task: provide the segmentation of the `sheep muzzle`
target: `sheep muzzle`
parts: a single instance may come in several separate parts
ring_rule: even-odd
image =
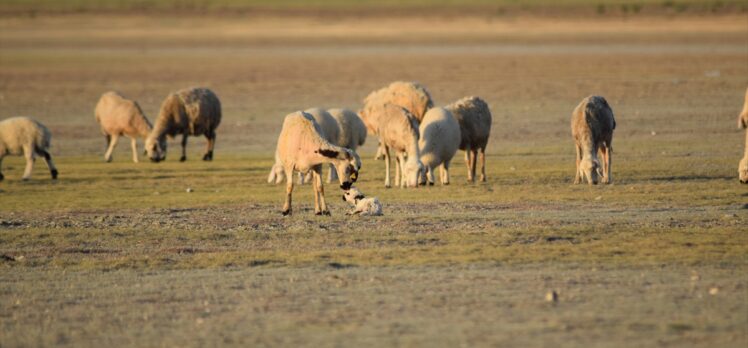
[[[349,190],[351,187],[353,182],[345,181],[340,186],[341,189],[345,190]]]

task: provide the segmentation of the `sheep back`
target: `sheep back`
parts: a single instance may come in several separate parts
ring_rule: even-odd
[[[410,112],[416,120],[420,122],[426,111],[434,106],[433,102],[429,93],[424,86],[416,82],[412,82],[396,81],[387,86],[372,92],[364,99],[364,106],[360,115],[370,132],[375,133],[380,115],[376,112],[385,104],[390,103],[404,108]]]
[[[116,134],[120,135],[123,134],[132,137],[141,136],[145,137],[151,129],[152,125],[144,114],[138,103],[125,97],[121,94],[115,91],[111,91],[102,94],[95,108],[95,118],[100,125],[103,133],[110,135]]]
[[[573,112],[571,125],[573,137],[577,142],[586,146],[591,146],[590,150],[595,151],[601,142],[610,142],[616,124],[612,110],[606,100],[600,96],[591,96],[582,100]]]
[[[463,98],[445,107],[448,111],[449,110],[458,122],[460,127],[461,137],[459,148],[460,150],[485,148],[489,139],[492,122],[492,117],[487,103],[479,97],[472,96]]]
[[[221,121],[222,115],[220,100],[212,91],[206,88],[187,88],[168,95],[162,104],[159,115],[155,123],[154,128],[159,130],[165,134],[172,136],[179,134],[198,135],[211,133],[217,128]]]
[[[24,146],[29,146],[36,151],[47,150],[51,144],[51,133],[44,125],[37,121],[28,117],[13,117],[0,122],[0,156],[9,155],[22,155]]]
[[[282,162],[284,167],[306,173],[313,166],[307,160],[314,157],[313,153],[320,148],[325,148],[331,145],[327,140],[322,137],[322,129],[316,122],[312,115],[302,111],[298,111],[285,116],[281,132],[278,139],[277,148],[277,157]]]
[[[328,113],[337,121],[340,131],[338,139],[338,145],[344,147],[349,148],[354,150],[365,143],[367,134],[367,128],[359,116],[353,111],[346,109],[329,109]]]
[[[437,107],[429,110],[425,115],[419,127],[420,134],[419,147],[422,163],[426,166],[433,168],[444,162],[450,161],[459,147],[461,137],[459,124],[448,109]]]
[[[320,133],[324,139],[333,144],[338,144],[339,142],[340,127],[339,127],[338,123],[332,115],[325,110],[321,108],[311,108],[304,111],[304,113],[310,115],[315,121],[319,127],[321,131]]]
[[[414,116],[407,110],[397,105],[391,104],[383,104],[380,109],[380,122],[378,128],[378,133],[383,143],[396,152],[411,152],[414,143],[417,148],[417,144],[419,137],[419,129]]]

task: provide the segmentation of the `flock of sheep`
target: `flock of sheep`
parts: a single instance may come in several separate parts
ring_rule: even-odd
[[[344,192],[343,199],[355,207],[350,213],[381,216],[382,208],[377,198],[367,198],[353,185],[358,177],[362,162],[355,150],[366,141],[367,134],[378,135],[379,143],[376,159],[385,159],[385,187],[391,187],[390,158],[394,155],[395,171],[394,186],[407,187],[435,184],[435,170],[439,168],[439,182],[448,185],[450,162],[458,150],[464,150],[469,182],[476,179],[477,162],[480,158],[480,181],[485,181],[485,151],[490,134],[492,119],[488,104],[479,97],[466,97],[444,107],[435,106],[427,89],[418,83],[397,81],[371,93],[365,98],[363,108],[357,113],[350,110],[314,108],[289,114],[284,120],[268,182],[278,184],[286,180],[286,200],[282,211],[284,215],[290,214],[295,171],[298,175],[300,184],[310,180],[314,191],[316,215],[329,215],[325,200],[321,172],[324,164],[330,165],[327,183],[337,179]],[[125,135],[131,139],[133,161],[138,163],[137,138],[144,138],[146,155],[155,163],[166,159],[167,137],[182,135],[182,153],[179,161],[186,161],[186,144],[189,135],[207,137],[207,147],[202,160],[212,161],[217,129],[221,120],[221,104],[216,94],[206,88],[189,88],[172,93],[164,100],[154,124],[150,123],[137,103],[116,92],[104,92],[95,108],[95,116],[107,141],[105,160],[109,162],[119,137]],[[572,113],[571,128],[576,150],[576,172],[574,183],[611,183],[612,137],[616,124],[611,107],[603,97],[591,96],[582,100]],[[58,172],[49,153],[51,133],[44,125],[28,117],[13,117],[0,122],[0,168],[5,155],[23,155],[27,159],[23,179],[29,180],[36,156],[44,158],[53,179],[57,178]],[[740,181],[748,184],[748,131],[746,131],[745,153],[738,167]],[[739,127],[748,129],[748,89],[743,109],[738,120]],[[0,181],[5,178],[0,171]]]

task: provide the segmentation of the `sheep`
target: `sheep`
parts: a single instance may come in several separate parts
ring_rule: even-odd
[[[476,171],[476,160],[480,150],[481,171],[480,182],[486,182],[485,165],[485,149],[489,139],[492,122],[492,117],[487,103],[478,97],[473,96],[463,98],[445,107],[448,111],[449,110],[458,122],[460,127],[461,137],[459,149],[465,151],[465,160],[468,171],[467,180],[472,183],[475,179]]]
[[[186,158],[186,148],[188,135],[198,136],[203,134],[207,139],[207,148],[203,157],[203,161],[211,161],[213,157],[213,152],[216,136],[215,130],[219,126],[222,114],[220,101],[213,91],[206,88],[187,88],[168,95],[161,106],[159,115],[155,121],[153,129],[146,139],[145,144],[148,156],[152,162],[159,162],[165,160],[167,147],[166,136],[173,137],[179,134],[183,134],[182,143],[182,154],[180,161],[184,162]]]
[[[420,159],[425,169],[421,174],[420,184],[426,185],[427,177],[429,185],[434,185],[434,171],[437,166],[440,168],[440,180],[443,185],[449,185],[449,165],[451,160],[459,147],[461,139],[460,126],[449,110],[440,107],[436,107],[429,110],[425,115],[419,127],[420,138],[418,144],[420,155]]]
[[[364,100],[364,108],[358,113],[371,134],[376,134],[379,116],[375,111],[379,109],[384,104],[389,103],[403,107],[410,112],[411,116],[415,118],[419,123],[428,109],[432,108],[434,104],[429,93],[426,88],[417,82],[413,82],[395,81],[384,87],[370,93]],[[380,141],[375,159],[383,159],[383,146]]]
[[[37,121],[27,117],[13,117],[0,122],[0,168],[1,170],[2,159],[7,155],[14,155],[19,156],[23,154],[26,160],[26,165],[22,180],[26,180],[30,179],[36,155],[43,157],[50,171],[53,180],[57,179],[58,175],[58,171],[55,166],[49,153],[49,148],[51,144],[51,132],[43,125]],[[5,178],[0,170],[0,182]]]
[[[399,106],[387,103],[381,106],[376,112],[380,114],[380,121],[377,127],[377,133],[384,148],[385,164],[385,187],[391,187],[390,180],[390,150],[394,151],[396,158],[396,163],[395,186],[406,187],[417,187],[417,182],[423,170],[423,166],[420,160],[420,154],[418,145],[419,135],[418,126],[413,116],[405,109]]]
[[[146,117],[137,102],[127,99],[121,94],[115,91],[111,91],[102,94],[95,108],[95,118],[101,127],[102,132],[105,136],[107,147],[104,157],[106,162],[112,162],[112,153],[118,141],[118,138],[123,135],[128,136],[131,140],[132,155],[133,162],[138,163],[137,144],[136,139],[140,137],[145,139],[150,133],[152,129],[152,125]]]
[[[598,96],[590,96],[582,100],[572,113],[571,128],[576,150],[576,175],[573,183],[577,184],[586,179],[589,185],[598,184],[598,173],[600,169],[600,164],[598,158],[598,150],[603,160],[602,173],[602,182],[608,184],[612,182],[611,173],[612,139],[616,123],[613,112],[604,97]]]
[[[332,163],[336,169],[341,188],[347,191],[357,179],[361,164],[359,156],[352,150],[334,145],[321,136],[321,128],[311,115],[302,111],[298,111],[290,114],[285,117],[277,145],[276,154],[283,167],[287,183],[286,190],[286,199],[283,207],[282,214],[287,215],[291,214],[291,206],[293,186],[293,180],[292,176],[294,171],[305,173],[311,170],[313,174],[313,187],[315,195],[315,215],[331,215],[324,200],[324,190],[320,174],[322,165],[326,163]]]
[[[347,215],[359,214],[361,215],[382,216],[382,205],[376,197],[372,197],[366,198],[361,191],[354,187],[349,188],[351,189],[345,191],[343,195],[343,200],[354,206],[353,210],[347,213]]]
[[[746,130],[746,143],[745,147],[744,156],[739,163],[739,168],[738,168],[740,183],[748,183],[748,130]],[[742,111],[738,118],[738,124],[739,128],[743,129],[748,128],[748,88],[746,92],[743,110]]]

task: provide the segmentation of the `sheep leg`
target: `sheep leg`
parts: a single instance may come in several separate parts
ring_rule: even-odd
[[[474,180],[474,169],[470,169],[475,167],[471,164],[475,161],[474,155],[470,148],[469,147],[465,149],[465,165],[466,163],[468,173],[467,174],[467,181],[469,182],[473,182]]]
[[[581,182],[580,171],[581,151],[579,144],[575,144],[576,154],[575,158],[576,164],[576,172],[574,182],[574,184],[580,184]]]
[[[293,170],[285,170],[287,183],[286,188],[286,199],[282,211],[282,215],[286,216],[292,214],[291,205],[292,201],[293,181]]]
[[[395,182],[394,186],[397,187],[404,187],[404,182],[403,177],[404,173],[402,156],[398,153],[395,158]]]
[[[1,171],[2,163],[2,159],[3,161],[4,156],[0,155],[0,181],[3,181],[4,180],[4,176]]]
[[[480,181],[482,182],[486,182],[485,163],[485,147],[484,147],[480,149],[481,170],[481,174]]]
[[[440,167],[440,171],[441,181],[442,185],[449,185],[449,161],[445,161]]]
[[[607,184],[611,182],[610,172],[611,158],[610,148],[605,143],[600,149],[602,157],[603,163],[603,174],[602,183]]]
[[[22,180],[29,180],[31,176],[32,171],[34,162],[35,160],[35,155],[33,150],[29,147],[25,147],[23,148],[26,161],[26,165]]]
[[[203,158],[204,161],[212,161],[213,157],[213,151],[215,143],[216,136],[215,131],[213,131],[207,134],[206,133],[207,143],[206,152]]]
[[[315,182],[317,183],[316,192],[319,198],[319,207],[320,209],[317,215],[331,215],[327,208],[325,199],[324,194],[324,186],[322,181],[321,170],[321,165],[318,171],[314,172],[316,173],[315,178]]]
[[[114,134],[110,136],[110,139],[109,146],[105,154],[105,161],[107,162],[111,162],[112,160],[112,154],[115,147],[117,143],[119,138],[119,134]]]
[[[182,140],[181,145],[182,143],[182,155],[180,158],[180,162],[182,162],[186,161],[186,148],[187,144],[188,136],[187,134],[184,134]]]
[[[435,173],[434,175],[435,168],[431,167],[428,167],[427,170],[428,184],[429,186],[433,186],[435,181]]]
[[[137,142],[135,137],[131,138],[131,145],[133,156],[133,161],[134,163],[138,163],[139,162],[138,158],[137,149]]]
[[[391,187],[390,178],[390,157],[389,148],[385,145],[384,151],[385,169],[385,185],[386,189]]]
[[[39,149],[38,154],[42,156],[47,166],[50,171],[51,176],[53,180],[57,179],[58,175],[58,171],[55,166],[53,162],[50,154],[45,150],[40,150]]]

